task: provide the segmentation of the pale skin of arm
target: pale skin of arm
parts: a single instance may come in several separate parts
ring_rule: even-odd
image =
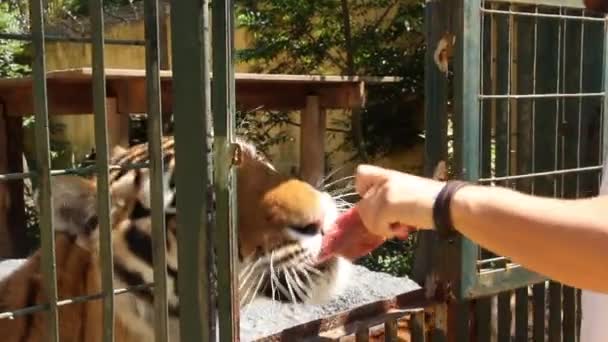
[[[513,261],[541,274],[570,286],[608,293],[608,197],[604,196],[586,199],[568,200],[532,196],[501,187],[469,185],[456,192],[451,203],[451,217],[456,230],[482,246],[498,254],[510,257]],[[398,223],[422,229],[433,226],[432,209],[435,197],[445,183],[367,165],[361,165],[356,172],[356,188],[362,198],[358,205],[359,215],[370,232],[390,238],[396,234],[389,227],[391,223]]]

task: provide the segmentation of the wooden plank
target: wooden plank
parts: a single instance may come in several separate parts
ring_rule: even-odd
[[[258,82],[309,83],[357,83],[361,82],[370,83],[393,83],[402,80],[398,77],[382,76],[364,76],[330,75],[309,75],[275,74],[240,73],[235,73],[235,81],[254,82]],[[82,68],[73,68],[51,71],[46,73],[48,79],[56,78],[61,79],[83,80],[90,79],[92,75],[92,69],[87,66]],[[108,80],[130,78],[145,78],[145,69],[134,69],[106,68],[106,75]],[[0,90],[6,85],[17,85],[31,82],[31,77],[27,76],[25,77],[0,79]],[[171,70],[160,70],[160,76],[161,80],[171,79],[173,76]]]
[[[350,81],[344,77],[317,78],[299,75],[289,78],[266,75],[258,78],[248,75],[236,80],[236,102],[242,109],[263,108],[277,110],[298,110],[306,106],[306,97],[312,93],[318,94],[321,106],[328,109],[335,108],[350,109],[362,107],[365,103],[365,83],[360,80]],[[88,73],[60,72],[47,77],[49,114],[88,114],[92,112],[92,100],[91,79]],[[145,113],[147,106],[145,94],[146,89],[144,73],[140,75],[134,70],[130,72],[109,74],[106,84],[108,96],[116,97],[118,101],[118,112],[126,114],[131,113]],[[33,111],[31,83],[26,77],[22,79],[0,79],[0,100],[6,104],[9,115],[17,116],[30,115]],[[161,79],[162,110],[164,114],[172,113],[173,103],[173,85],[172,78],[165,77]],[[160,75],[168,73],[162,70]]]

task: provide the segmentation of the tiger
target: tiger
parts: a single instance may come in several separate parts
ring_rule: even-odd
[[[318,304],[327,302],[344,288],[348,280],[351,262],[338,256],[316,262],[315,257],[320,251],[324,231],[337,219],[340,209],[330,194],[295,177],[282,174],[253,145],[239,137],[234,144],[239,157],[236,165],[238,218],[237,300],[242,308],[257,298],[264,297],[281,302]],[[99,238],[95,179],[72,175],[52,178],[53,214],[56,238],[57,288],[60,299],[101,292],[98,242]],[[111,223],[113,252],[114,288],[123,288],[153,281],[150,193],[150,174],[147,168],[136,169],[124,167],[110,170]],[[179,336],[179,314],[177,246],[177,201],[175,181],[175,158],[174,137],[162,137],[164,209],[166,230],[167,293],[170,339],[176,341]],[[115,297],[115,321],[116,341],[144,341],[153,339],[154,313],[152,289],[120,294]],[[0,312],[45,303],[40,270],[41,254],[38,250],[22,265],[0,283]],[[98,341],[101,337],[101,300],[58,307],[61,341]],[[0,319],[0,329],[5,337],[2,341],[38,341],[44,339],[46,313],[36,313],[11,319]],[[147,142],[127,148],[115,148],[109,164],[122,165],[149,161]]]

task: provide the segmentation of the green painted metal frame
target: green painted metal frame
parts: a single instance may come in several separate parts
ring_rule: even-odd
[[[90,11],[92,27],[92,51],[94,119],[97,173],[97,205],[100,234],[100,255],[102,276],[103,310],[103,342],[114,342],[114,300],[113,277],[113,255],[110,216],[109,171],[108,131],[107,122],[104,47],[104,38],[103,7],[102,0],[93,0],[91,4]]]
[[[603,158],[608,158],[608,34],[605,34],[604,39],[604,46],[603,55],[604,53],[603,68],[604,72],[603,73],[602,86],[606,93],[607,93],[604,97],[602,116],[602,154]],[[608,23],[605,26],[605,32],[608,32]]]
[[[46,79],[45,47],[44,42],[44,27],[43,4],[42,0],[30,0],[31,22],[33,54],[32,68],[34,83],[35,130],[36,140],[36,181],[39,190],[40,232],[42,255],[42,261],[41,265],[45,290],[49,308],[48,313],[48,341],[59,341],[58,333],[57,280],[55,254],[55,247],[52,208],[50,151]]]
[[[599,171],[602,158],[581,154],[581,128],[590,125],[592,119],[580,115],[595,108],[597,100],[601,99],[602,117],[601,147],[604,158],[608,155],[608,115],[604,114],[608,106],[608,37],[606,20],[595,18],[578,19],[582,4],[566,0],[528,1],[524,0],[506,1],[462,0],[458,1],[432,1],[427,4],[426,21],[431,22],[447,10],[451,14],[446,31],[438,25],[427,27],[427,48],[432,53],[445,32],[452,32],[455,36],[452,79],[441,73],[428,52],[426,63],[426,157],[425,174],[430,175],[438,160],[446,160],[446,132],[444,126],[449,114],[444,106],[447,101],[445,86],[452,80],[453,99],[454,155],[452,177],[476,182],[496,179],[495,183],[542,195],[573,196],[594,191],[600,183],[591,177],[584,178],[575,172]],[[426,272],[439,272],[439,284],[447,285],[449,304],[435,312],[436,316],[448,317],[447,324],[435,327],[434,336],[440,339],[467,340],[472,333],[479,340],[489,339],[492,333],[491,325],[495,318],[498,341],[511,339],[511,323],[515,325],[515,341],[527,341],[529,333],[536,340],[544,340],[546,332],[550,339],[576,340],[580,322],[580,291],[554,282],[549,282],[548,292],[545,286],[546,277],[498,257],[495,262],[503,265],[487,269],[492,255],[458,233],[432,242],[436,259],[420,253],[431,263]],[[604,67],[602,88],[598,88],[597,73],[590,78],[575,70],[555,84],[556,64],[560,69],[556,73],[564,73],[565,57],[575,61],[585,68],[602,62]],[[595,55],[588,57],[581,41],[579,50],[566,52],[566,39],[566,34],[595,42],[602,33],[604,42],[603,61],[598,61]],[[554,22],[558,20],[572,21],[574,29],[567,33],[564,24],[539,26],[540,20]],[[577,189],[564,187],[566,179],[576,183]],[[529,287],[532,291],[533,312],[529,313]],[[492,312],[492,300],[497,297],[496,317]],[[571,125],[564,134],[563,126],[566,119]],[[532,52],[538,63],[526,60]],[[513,149],[517,150],[518,160],[509,155]],[[575,171],[552,174],[555,169]],[[481,66],[489,64],[492,70],[480,70]],[[489,162],[495,162],[495,175],[489,166]],[[493,34],[488,41],[482,30]],[[561,151],[569,155],[570,159],[557,155]],[[528,331],[530,318],[534,322],[532,331]],[[547,153],[547,146],[554,146],[554,152]],[[506,93],[517,94],[517,97],[501,96]],[[573,114],[565,116],[566,105]],[[492,152],[502,156],[493,161]],[[496,151],[490,151],[489,144],[495,144]],[[556,48],[559,56],[548,58],[546,54],[555,55]],[[489,129],[495,129],[493,142]],[[513,313],[510,300],[515,300]],[[590,28],[601,24],[603,31],[598,28]],[[513,130],[518,132],[517,136],[510,135]],[[544,97],[537,94],[550,94]]]
[[[152,223],[152,246],[154,287],[153,291],[154,299],[154,318],[155,340],[159,342],[168,341],[168,321],[167,280],[166,233],[164,207],[163,164],[161,140],[162,134],[161,90],[160,77],[159,17],[158,0],[144,2],[144,15],[146,75],[146,102],[147,106],[149,162]]]
[[[239,339],[239,314],[237,270],[235,262],[237,258],[237,237],[236,222],[237,218],[236,185],[236,174],[232,164],[235,123],[235,90],[233,49],[234,51],[234,16],[233,9],[234,5],[232,0],[214,0],[212,4],[212,40],[215,44],[213,50],[213,73],[212,104],[214,123],[214,181],[216,200],[216,226],[215,230],[218,274],[217,288],[223,290],[218,292],[219,341],[234,341]]]
[[[480,72],[481,58],[480,32],[481,0],[461,0],[457,6],[452,5],[452,28],[456,38],[456,45],[454,51],[454,157],[454,177],[475,182],[481,177],[481,158],[482,124],[480,106]],[[547,280],[543,276],[517,265],[512,265],[507,268],[479,273],[475,265],[479,251],[479,247],[464,237],[457,235],[450,238],[448,244],[440,242],[443,258],[451,261],[449,278],[457,282],[451,286],[456,297],[462,300],[489,296]],[[426,174],[441,159],[440,152],[445,142],[429,133],[434,130],[439,132],[443,130],[442,124],[436,117],[436,104],[427,103],[427,157]],[[488,1],[488,3],[521,5],[558,6],[580,8],[583,4],[575,4],[571,1],[550,0],[533,2],[527,1]],[[428,96],[435,101],[441,98],[441,87],[436,83],[427,89]],[[427,72],[427,84],[432,84],[435,73]],[[427,71],[435,68],[434,61],[427,59]],[[505,136],[504,151],[511,148],[509,138]],[[433,45],[438,38],[437,33],[432,33],[431,39]],[[502,166],[504,175],[508,174],[507,164]],[[520,105],[524,115],[528,109]],[[434,13],[427,13],[427,20],[432,17]],[[460,260],[459,265],[455,264],[453,260]]]
[[[205,0],[174,0],[171,4],[171,21],[174,87],[174,104],[176,171],[176,190],[180,195],[177,200],[178,222],[178,266],[181,273],[189,275],[189,281],[180,281],[178,285],[180,298],[180,333],[182,340],[203,341],[214,340],[212,325],[213,310],[206,299],[211,297],[212,291],[210,268],[211,240],[209,234],[211,227],[206,214],[212,204],[209,200],[209,178],[212,171],[208,156],[211,147],[207,135],[210,129],[210,94],[208,30],[209,24],[208,8],[209,2]]]

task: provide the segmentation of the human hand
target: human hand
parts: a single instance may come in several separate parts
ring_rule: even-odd
[[[373,233],[387,238],[391,238],[400,235],[399,229],[409,226],[421,229],[428,229],[433,226],[433,207],[436,196],[444,186],[443,182],[369,165],[359,165],[355,174],[355,186],[357,191],[362,198],[357,205],[360,217],[367,229]]]

